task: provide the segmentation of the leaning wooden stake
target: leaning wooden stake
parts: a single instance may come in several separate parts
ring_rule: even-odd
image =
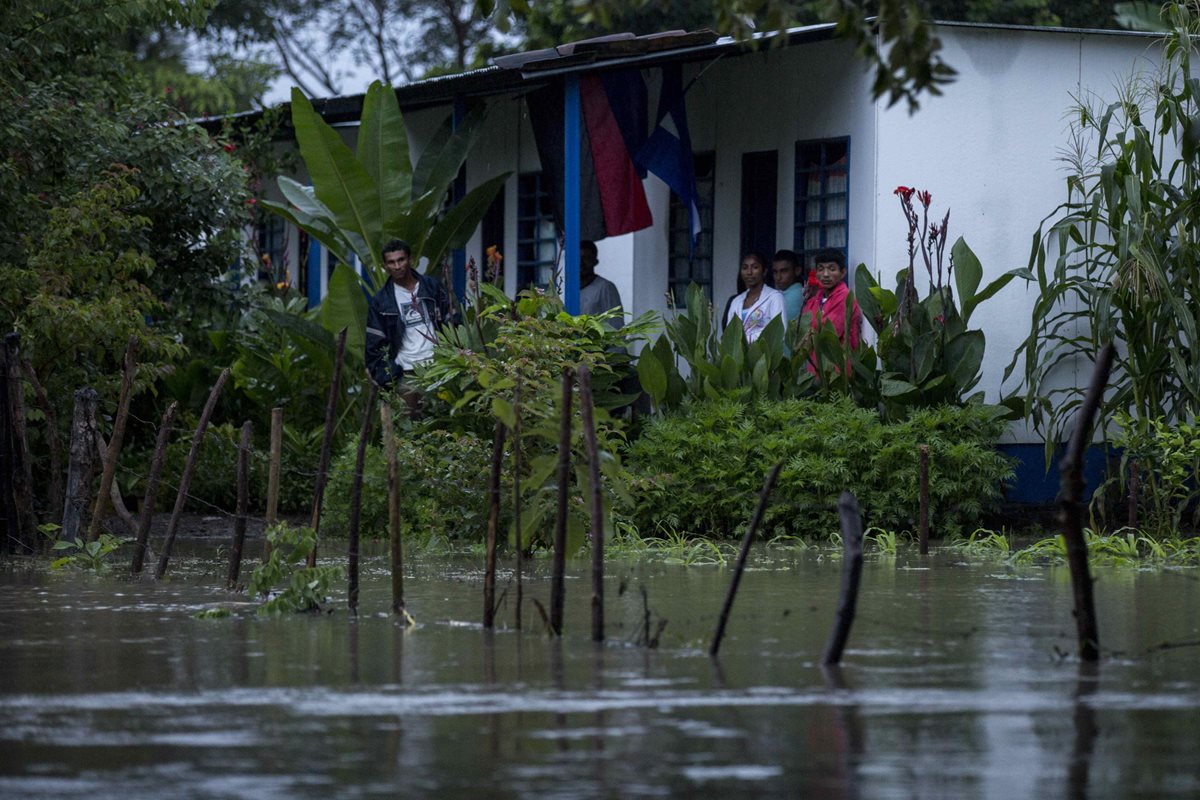
[[[92,425],[98,400],[96,392],[86,387],[75,391],[69,456],[68,475],[65,491],[60,538],[65,541],[73,541],[80,537],[82,523],[88,503],[91,481],[94,474],[94,434]]]
[[[523,558],[521,488],[522,455],[521,438],[521,382],[519,377],[515,385],[513,404],[514,423],[512,434],[513,472],[513,507],[515,558],[515,606],[514,623],[517,630],[522,629],[523,581]]]
[[[17,540],[29,550],[36,550],[39,545],[37,538],[37,520],[35,515],[32,470],[32,461],[28,445],[26,417],[24,407],[23,380],[20,365],[20,333],[13,332],[5,335],[6,376],[9,417],[9,428],[12,438],[12,445],[9,462],[12,470],[11,482],[16,516]]]
[[[169,563],[170,555],[183,511],[199,451],[210,419],[222,390],[231,372],[227,367],[221,373],[211,390],[194,433],[192,443],[181,475],[174,506],[168,525],[155,575],[155,580],[161,580],[165,574]]]
[[[324,434],[319,459],[310,524],[315,536],[314,545],[307,558],[307,566],[311,568],[316,566],[320,521],[330,459],[334,432],[336,424],[336,410],[347,335],[347,329],[343,328],[337,340],[333,375],[327,399]]]
[[[135,336],[130,336],[124,356],[124,366],[117,410],[114,419],[112,432],[104,458],[104,463],[101,481],[87,535],[88,542],[96,541],[99,536],[101,524],[110,500],[111,489],[124,436],[132,394],[133,382],[139,343]]]
[[[921,555],[927,555],[929,550],[929,445],[920,445],[918,449],[919,453],[919,543]]]
[[[1075,428],[1065,457],[1061,463],[1060,514],[1073,588],[1079,655],[1081,661],[1097,661],[1099,657],[1099,638],[1094,606],[1093,589],[1088,562],[1087,547],[1082,524],[1083,466],[1084,452],[1091,439],[1094,416],[1101,403],[1114,357],[1114,348],[1110,342],[1098,354],[1090,383],[1077,416]]]
[[[495,582],[497,542],[500,511],[501,475],[505,434],[505,428],[502,422],[496,421],[494,432],[491,465],[489,480],[489,507],[488,514],[484,584],[484,601],[483,628],[488,629],[494,627],[495,609]]]
[[[230,553],[230,560],[227,582],[228,589],[235,589],[239,577],[246,532],[248,512],[249,484],[249,460],[252,430],[251,422],[246,420],[241,428],[238,452],[237,469],[237,494],[233,540]]]
[[[359,590],[359,548],[361,513],[362,485],[366,451],[371,435],[378,389],[375,383],[370,381],[357,450],[350,497],[350,508],[348,530],[348,602],[351,613],[357,613]]]
[[[173,400],[167,408],[162,418],[140,511],[131,569],[131,574],[140,574],[143,568],[151,524],[153,516],[165,454],[170,437],[171,429],[179,404]]]
[[[720,614],[709,651],[710,656],[717,656],[750,550],[768,505],[770,495],[784,463],[779,461],[772,469],[764,482],[759,501],[743,539],[731,582]]]
[[[565,592],[564,581],[570,467],[571,462],[572,414],[571,406],[573,377],[571,368],[564,368],[562,374],[562,393],[558,463],[557,503],[552,565],[550,609],[550,627],[556,635],[562,636]]]
[[[400,525],[399,475],[395,434],[392,409],[386,401],[380,404],[381,425],[387,466],[390,558],[391,566],[392,612],[407,621],[403,587],[403,558]]]
[[[283,417],[283,409],[279,407],[274,407],[271,413],[270,446],[268,480],[264,528],[262,559],[263,563],[267,562],[270,556],[270,540],[265,534],[277,521],[280,484]]]
[[[862,540],[863,534],[861,517],[857,500],[851,492],[842,492],[838,503],[844,552],[843,559],[843,572],[836,620],[822,658],[822,664],[831,665],[840,663],[856,611],[857,597],[863,562]]]
[[[581,420],[588,456],[591,510],[592,578],[592,639],[596,642],[604,641],[604,613],[603,590],[604,566],[604,527],[599,452],[593,413],[593,399],[590,369],[585,365],[580,367],[578,374],[579,382]]]

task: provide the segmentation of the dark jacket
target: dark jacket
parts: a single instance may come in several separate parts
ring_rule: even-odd
[[[385,286],[371,298],[368,308],[365,343],[365,359],[367,368],[373,380],[381,387],[387,387],[403,375],[403,369],[394,362],[402,344],[406,327],[396,302],[393,282],[389,280]],[[432,321],[435,331],[448,322],[453,322],[449,295],[445,287],[437,278],[417,273],[418,284],[414,296],[422,311]]]

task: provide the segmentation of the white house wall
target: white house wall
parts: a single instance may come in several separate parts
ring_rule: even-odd
[[[893,289],[895,272],[907,265],[906,226],[893,190],[901,184],[933,192],[932,213],[939,219],[950,208],[950,241],[962,235],[983,264],[985,284],[1011,269],[1027,266],[1033,233],[1045,216],[1066,199],[1066,170],[1060,156],[1068,141],[1068,108],[1082,89],[1112,97],[1112,88],[1134,68],[1150,68],[1145,38],[1094,34],[943,27],[944,59],[960,73],[940,97],[923,97],[919,113],[910,116],[902,104],[886,110],[880,102],[876,157],[879,175],[875,194],[877,234],[865,261]],[[980,387],[991,401],[1000,398],[1002,374],[1013,353],[1028,334],[1036,288],[1015,280],[997,297],[979,307],[972,320],[988,337]],[[1063,373],[1063,381],[1083,381],[1077,366]],[[918,268],[918,288],[925,294],[924,267]],[[1026,432],[1015,430],[1017,440],[1037,441]],[[1018,384],[1014,378],[1003,389],[1012,391]]]

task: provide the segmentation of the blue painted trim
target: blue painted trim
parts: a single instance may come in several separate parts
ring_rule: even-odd
[[[310,309],[319,305],[322,299],[321,294],[321,277],[322,247],[315,239],[310,237],[309,242],[307,269],[307,285],[306,289],[308,305]]]
[[[580,314],[580,259],[579,250],[581,230],[581,102],[579,80],[575,73],[565,77],[564,118],[564,282],[564,302],[567,313],[574,315]]]
[[[1044,446],[1039,443],[1027,444],[1005,444],[997,447],[1002,453],[1015,459],[1014,478],[1007,488],[1006,499],[1010,502],[1028,504],[1048,504],[1056,501],[1060,484],[1060,462],[1064,448],[1060,446],[1053,455],[1049,468],[1046,468]],[[1085,500],[1090,500],[1093,493],[1106,478],[1106,449],[1101,445],[1093,445],[1085,453],[1084,464]]]
[[[453,249],[451,254],[453,291],[462,302],[466,296],[466,249],[461,247]],[[452,188],[452,197],[454,205],[460,203],[466,193],[465,167],[458,172]],[[461,95],[456,95],[454,99],[453,114],[453,129],[458,129],[466,115],[465,98]]]

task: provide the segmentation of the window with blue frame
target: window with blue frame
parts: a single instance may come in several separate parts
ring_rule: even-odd
[[[813,252],[826,248],[839,249],[848,260],[848,197],[849,137],[835,139],[815,140],[797,142],[795,148],[795,199],[793,249],[797,252],[806,268],[811,269]]]
[[[673,192],[670,196],[668,241],[669,246],[668,283],[670,295],[678,308],[686,303],[686,290],[691,283],[695,283],[703,289],[707,298],[712,301],[712,276],[715,155],[712,151],[693,155],[701,230],[693,246],[689,248],[690,224],[688,210]]]
[[[257,278],[275,283],[288,280],[287,250],[287,223],[283,218],[273,214],[266,214],[258,224],[256,234]]]
[[[519,174],[518,183],[517,235],[517,279],[518,289],[528,288],[531,284],[544,288],[551,284],[558,250],[559,233],[554,217],[552,197],[545,183],[545,175],[540,172]]]

